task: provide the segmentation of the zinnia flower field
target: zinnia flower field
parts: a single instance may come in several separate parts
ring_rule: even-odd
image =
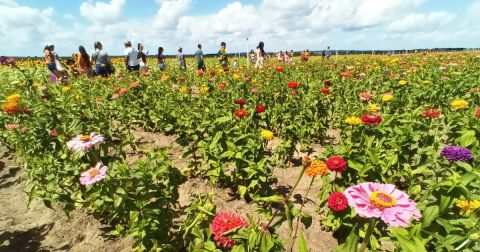
[[[306,240],[310,228],[317,228],[329,233],[338,242],[333,251],[480,251],[480,55],[473,52],[397,55],[360,55],[338,56],[326,61],[313,56],[307,62],[279,63],[269,58],[263,68],[253,69],[241,64],[238,68],[222,69],[216,59],[206,59],[207,72],[179,71],[172,60],[165,71],[146,68],[137,73],[127,73],[117,60],[117,73],[107,78],[70,75],[68,83],[52,83],[46,68],[36,61],[13,61],[0,67],[0,141],[22,164],[22,172],[28,184],[27,197],[42,199],[47,206],[58,205],[67,213],[80,208],[111,227],[110,235],[133,238],[133,251],[324,251]],[[173,137],[181,152],[176,154],[169,148],[143,146],[134,136],[138,130],[156,135]],[[225,190],[232,199],[249,207],[223,209],[215,204],[216,190]],[[199,181],[211,192],[182,195],[179,189],[189,180]],[[279,171],[288,171],[287,184],[279,184]],[[307,180],[306,190],[298,189],[301,180]],[[188,204],[180,204],[179,197],[189,198]],[[186,167],[177,166],[179,158],[186,161]]]

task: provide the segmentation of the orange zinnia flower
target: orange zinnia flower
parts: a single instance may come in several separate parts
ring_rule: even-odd
[[[19,111],[20,110],[17,102],[6,102],[2,107],[3,112],[10,115],[18,113]]]
[[[309,176],[311,177],[322,176],[326,175],[328,172],[328,168],[326,164],[323,161],[319,160],[313,160],[310,164],[305,170],[304,173]]]

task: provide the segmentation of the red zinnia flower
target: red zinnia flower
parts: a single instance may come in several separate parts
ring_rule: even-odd
[[[250,77],[246,77],[245,79],[244,77],[244,81],[247,83],[250,83],[251,82],[251,78]]]
[[[480,118],[480,106],[478,109],[477,107],[476,116],[478,118]]]
[[[382,117],[379,115],[370,115],[364,114],[366,115],[362,115],[361,119],[363,123],[363,124],[370,125],[374,125],[378,124],[382,121]]]
[[[204,75],[204,71],[200,70],[198,70],[196,74],[198,75],[196,76],[202,77]]]
[[[241,227],[248,227],[249,225],[247,221],[242,217],[234,213],[230,212],[224,212],[222,213],[217,213],[211,223],[211,231],[214,237],[213,237],[217,245],[217,246],[225,248],[231,248],[235,245],[235,241],[227,237],[223,236],[223,234],[234,229]]]
[[[121,88],[118,93],[121,95],[123,95],[127,93],[128,91],[129,90],[125,88]]]
[[[56,128],[54,128],[49,132],[49,136],[52,137],[57,137],[58,135]]]
[[[216,75],[216,71],[210,71],[209,74],[212,78],[213,77]]]
[[[246,101],[245,99],[239,99],[235,100],[235,103],[239,105],[243,105],[247,102]]]
[[[327,88],[322,88],[321,91],[322,94],[325,95],[329,95],[330,94],[330,90]]]
[[[248,112],[242,109],[239,109],[234,112],[235,116],[240,117],[238,118],[243,118],[247,116],[248,114]]]
[[[283,67],[279,66],[278,66],[276,67],[275,68],[275,72],[284,72],[284,71]]]
[[[329,170],[334,171],[343,172],[346,168],[347,162],[341,157],[337,156],[333,156],[326,160],[326,163]]]
[[[258,113],[263,113],[266,109],[264,105],[260,104],[261,105],[257,105],[255,110],[257,114]]]
[[[251,93],[253,94],[257,94],[259,92],[258,88],[255,87],[251,89]]]
[[[333,192],[329,197],[327,201],[328,205],[329,208],[333,211],[341,211],[345,210],[348,206],[348,201],[345,195],[341,192]]]
[[[298,82],[289,82],[287,86],[289,87],[287,88],[293,89],[297,88],[299,84]]]
[[[220,87],[218,88],[223,90],[225,88],[226,84],[224,83],[220,83],[218,87]]]
[[[437,109],[427,109],[422,112],[422,117],[427,118],[434,119],[438,119],[440,117],[441,113],[441,111]]]

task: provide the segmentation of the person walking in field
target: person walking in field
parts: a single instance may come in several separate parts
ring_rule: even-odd
[[[206,71],[206,68],[204,62],[203,56],[202,45],[200,44],[198,44],[197,47],[198,48],[194,55],[197,63],[197,70]]]
[[[158,49],[157,60],[158,66],[161,71],[165,70],[166,66],[165,60],[165,56],[163,55],[164,51],[163,47],[159,47]]]
[[[91,76],[93,76],[92,62],[90,61],[90,57],[83,46],[79,46],[79,54],[77,54],[75,60],[75,64],[79,73],[81,74],[85,74],[90,77]]]
[[[92,57],[92,62],[95,62],[96,66],[96,67],[95,71],[97,75],[101,75],[103,77],[107,77],[114,72],[114,68],[110,58],[108,54],[103,50],[103,45],[98,41],[94,43],[94,46],[95,50],[92,54],[91,59]]]
[[[60,81],[62,81],[64,77],[64,73],[58,69],[57,64],[58,60],[58,56],[54,53],[54,45],[51,43],[47,43],[47,44],[44,48],[44,60],[48,70],[52,73],[53,73],[56,78]]]
[[[138,54],[137,59],[138,57],[140,67],[142,68],[147,66],[147,60],[146,55],[143,50],[144,50],[144,48],[143,44],[139,43],[138,43],[137,47],[138,51]]]
[[[184,71],[187,70],[185,58],[183,54],[183,49],[180,47],[178,50],[177,58],[179,65],[179,69]]]
[[[223,69],[228,71],[228,57],[226,48],[226,44],[225,42],[221,42],[221,46],[219,52],[218,51],[219,58],[219,62]]]
[[[256,52],[256,61],[255,68],[262,68],[264,63],[264,59],[266,55],[265,51],[264,50],[264,43],[262,42],[261,41],[257,47]]]
[[[140,65],[138,59],[138,51],[133,48],[131,43],[130,41],[126,41],[124,44],[125,48],[124,55],[124,60],[126,67],[129,72],[135,71],[139,71],[140,67]]]

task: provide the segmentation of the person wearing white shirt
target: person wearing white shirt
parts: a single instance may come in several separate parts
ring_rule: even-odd
[[[266,55],[265,51],[264,50],[264,43],[262,42],[261,41],[257,47],[256,52],[256,62],[255,67],[258,68],[262,68],[264,63],[264,59]]]
[[[126,41],[124,44],[125,46],[125,50],[124,54],[125,58],[125,62],[127,70],[131,72],[132,71],[139,71],[140,68],[140,64],[138,58],[138,51],[133,48],[131,43],[130,41]]]

